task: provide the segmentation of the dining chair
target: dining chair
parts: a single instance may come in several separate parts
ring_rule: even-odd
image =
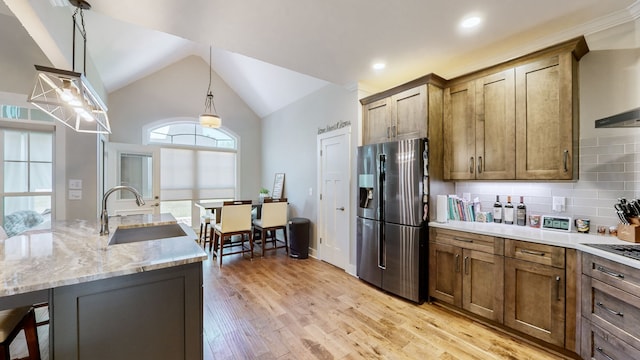
[[[219,259],[220,266],[222,266],[222,257],[228,255],[250,253],[251,258],[253,258],[253,241],[251,221],[251,208],[252,210],[251,200],[238,200],[234,201],[224,201],[221,210],[221,214],[220,221],[212,226],[211,235],[212,242],[208,250],[212,251],[212,246]],[[244,245],[245,235],[248,235],[249,245],[248,249]],[[233,239],[239,234],[239,241]],[[225,253],[225,249],[230,250]]]
[[[276,250],[283,247],[289,255],[288,240],[286,228],[288,220],[288,203],[286,198],[275,199],[265,198],[263,205],[262,204],[261,219],[253,219],[254,245],[256,242],[256,234],[260,234],[259,240],[262,250],[262,256],[264,256],[266,250]],[[277,230],[283,230],[283,241],[277,240]],[[267,248],[267,243],[271,243],[271,247]]]
[[[29,357],[25,359],[34,360],[40,360],[40,351],[36,323],[35,313],[33,307],[28,306],[0,311],[0,360],[11,360],[10,349],[10,345],[20,332],[24,331]]]

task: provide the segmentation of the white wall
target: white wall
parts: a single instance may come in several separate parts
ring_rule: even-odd
[[[625,197],[631,199],[640,197],[640,128],[616,129],[595,129],[594,123],[596,119],[613,115],[640,106],[640,48],[631,50],[611,50],[593,51],[584,56],[580,62],[580,141],[579,180],[575,182],[456,182],[456,194],[460,195],[465,192],[471,193],[472,197],[479,197],[483,207],[489,207],[495,199],[495,195],[501,195],[501,200],[505,203],[507,195],[511,195],[514,202],[523,195],[530,213],[551,214],[551,202],[553,196],[565,196],[567,203],[566,216],[587,217],[591,219],[593,230],[598,225],[614,225],[619,222],[612,206],[618,197]]]
[[[109,99],[109,113],[112,131],[109,140],[113,142],[136,144],[142,144],[142,127],[147,124],[167,119],[191,117],[195,120],[203,112],[209,78],[209,65],[197,56],[190,56],[132,84],[110,94]],[[217,74],[213,73],[212,82],[212,90],[217,111],[222,118],[222,126],[240,136],[240,197],[248,199],[257,199],[260,186],[261,168],[261,121],[242,100]]]
[[[317,231],[316,227],[318,199],[317,188],[317,141],[318,129],[343,121],[351,122],[352,148],[357,144],[357,140],[358,107],[357,91],[348,90],[343,87],[335,85],[327,85],[321,89],[282,109],[264,118],[262,126],[262,186],[271,190],[275,173],[281,172],[285,173],[285,184],[284,195],[290,203],[290,217],[301,217],[309,219],[311,223],[311,231],[310,246],[313,253],[317,248]]]

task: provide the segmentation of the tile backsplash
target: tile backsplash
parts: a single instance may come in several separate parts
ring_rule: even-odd
[[[564,212],[556,214],[591,219],[592,234],[598,225],[615,225],[619,222],[613,206],[617,198],[624,197],[628,199],[640,198],[640,136],[628,135],[580,139],[579,174],[578,182],[456,182],[455,193],[461,197],[464,193],[470,193],[472,199],[478,197],[485,212],[492,207],[496,195],[500,195],[501,202],[505,203],[509,194],[512,198],[512,203],[517,204],[520,196],[524,196],[524,201],[527,208],[527,214],[554,214],[552,210],[552,197],[557,196],[566,197],[566,207]]]

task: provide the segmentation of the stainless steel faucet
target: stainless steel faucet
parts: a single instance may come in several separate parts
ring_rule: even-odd
[[[115,186],[107,191],[103,196],[102,205],[101,219],[100,220],[101,224],[100,235],[108,235],[109,233],[108,223],[107,200],[110,194],[118,190],[127,190],[131,191],[134,195],[136,200],[136,205],[141,206],[145,205],[144,201],[141,194],[134,188],[130,186],[124,186]]]

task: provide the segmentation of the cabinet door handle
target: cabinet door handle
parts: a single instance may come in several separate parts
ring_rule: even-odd
[[[469,171],[472,175],[474,172],[474,157],[470,157],[469,160]]]
[[[397,127],[398,126],[394,125],[392,127],[392,137],[397,137]]]
[[[545,254],[544,252],[534,251],[526,249],[521,249],[521,253],[533,255],[540,256],[545,256]]]
[[[478,174],[482,173],[483,166],[482,157],[483,156],[479,156],[478,159],[478,163],[477,172]]]
[[[567,171],[568,173],[568,159],[569,151],[565,149],[563,152],[563,164],[565,174]]]
[[[621,312],[611,309],[607,307],[602,303],[598,301],[597,303],[596,301],[596,305],[602,309],[614,315],[621,316],[619,317],[624,317],[624,314]]]
[[[560,276],[556,276],[555,280],[556,282],[557,300],[559,301],[561,300],[560,293],[560,280],[561,280]]]
[[[456,254],[455,257],[455,269],[456,273],[458,273],[460,272],[460,268],[459,259],[460,255],[458,254]]]
[[[600,347],[596,347],[596,349],[599,353],[607,359],[610,360],[614,360],[614,359],[604,352],[604,350]]]
[[[462,238],[458,237],[454,237],[454,240],[470,243],[473,243],[473,240],[471,239]]]
[[[468,275],[469,274],[468,265],[469,257],[467,256],[465,257],[464,258],[464,271],[465,275]]]
[[[387,127],[387,138],[390,138],[390,127]]]
[[[625,277],[623,274],[617,273],[609,270],[601,266],[597,266],[596,269],[601,272],[610,276],[619,278],[620,279],[624,279]]]

